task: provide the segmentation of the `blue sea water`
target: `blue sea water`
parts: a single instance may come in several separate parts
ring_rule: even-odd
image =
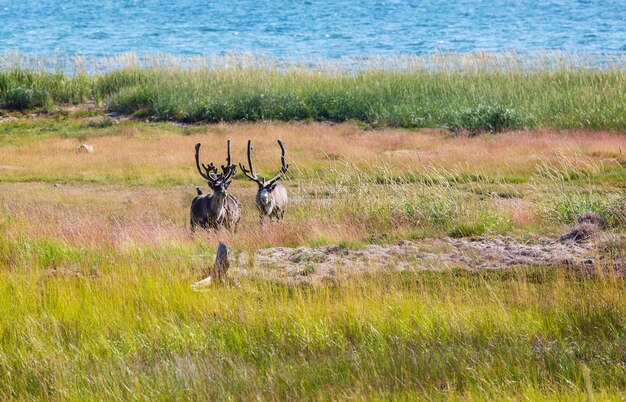
[[[289,56],[333,58],[369,54],[421,54],[435,51],[472,52],[480,50],[532,52],[539,49],[599,51],[604,52],[626,52],[626,0],[584,1],[555,0],[481,1],[429,0],[425,1],[263,0],[215,1],[204,2],[189,0],[96,1],[90,0],[61,1],[57,0],[0,0],[0,54],[13,51],[33,55],[47,55],[59,50],[70,55],[108,56],[124,52],[153,53],[160,52],[184,56],[217,54],[248,51],[281,57]]]

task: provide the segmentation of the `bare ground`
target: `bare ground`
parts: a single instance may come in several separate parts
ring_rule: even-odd
[[[418,270],[439,270],[451,268],[480,269],[501,269],[517,267],[567,267],[591,275],[601,272],[611,272],[619,276],[626,276],[626,256],[621,248],[625,240],[618,235],[598,232],[591,234],[589,238],[573,240],[568,238],[569,232],[559,238],[542,237],[525,241],[502,235],[488,235],[472,238],[455,239],[449,238],[403,241],[390,245],[369,245],[359,249],[346,248],[334,245],[319,247],[277,247],[257,250],[252,263],[244,254],[238,255],[231,271],[235,275],[260,275],[269,279],[283,280],[292,283],[313,282],[367,272]]]

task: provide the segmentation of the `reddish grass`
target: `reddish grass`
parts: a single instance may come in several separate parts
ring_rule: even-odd
[[[270,245],[294,245],[338,239],[357,239],[366,241],[381,228],[376,215],[364,215],[352,206],[349,199],[344,200],[347,213],[339,214],[318,201],[313,194],[318,193],[332,201],[336,194],[322,195],[330,186],[305,178],[318,175],[332,182],[332,169],[346,172],[353,163],[371,174],[384,165],[386,169],[419,171],[427,167],[485,172],[500,175],[531,175],[539,163],[560,161],[561,155],[570,155],[575,163],[614,163],[620,159],[620,148],[626,150],[626,135],[604,132],[540,130],[514,132],[470,138],[454,137],[437,130],[408,131],[391,129],[363,131],[351,125],[265,123],[261,124],[222,124],[192,128],[200,132],[187,136],[176,135],[176,131],[189,128],[171,128],[174,132],[138,123],[121,131],[121,135],[89,139],[96,149],[95,154],[75,154],[79,141],[55,138],[17,145],[0,145],[0,165],[26,168],[1,171],[2,180],[15,183],[0,183],[0,202],[11,215],[24,221],[20,230],[27,236],[42,236],[95,245],[117,245],[132,242],[161,245],[179,241],[192,243],[208,236],[211,240],[224,239],[239,246],[255,248]],[[203,142],[202,159],[221,164],[224,160],[225,143],[229,137],[233,142],[233,160],[245,161],[245,145],[248,138],[253,140],[255,166],[264,175],[274,174],[279,164],[279,149],[275,141],[281,137],[287,145],[287,156],[292,166],[286,183],[294,204],[283,225],[270,225],[260,230],[254,201],[256,186],[240,176],[230,189],[245,205],[240,233],[234,236],[227,233],[190,235],[188,231],[188,210],[196,184],[208,192],[206,185],[196,172],[193,161],[193,144]],[[502,212],[516,228],[536,227],[541,221],[533,200],[495,203],[487,200],[485,207]],[[399,215],[390,217],[401,233],[420,226],[420,222]],[[382,205],[390,202],[392,189],[376,187],[370,196]],[[307,215],[294,216],[293,211],[306,206],[312,211]],[[55,187],[52,182],[69,182]]]
[[[140,183],[151,184],[171,180],[190,183],[200,183],[193,166],[193,145],[197,142],[203,143],[202,156],[205,160],[223,162],[226,139],[231,138],[233,142],[233,159],[239,161],[245,160],[245,145],[248,138],[253,140],[255,161],[258,169],[270,175],[277,168],[279,152],[275,139],[282,138],[287,145],[288,158],[293,167],[291,176],[296,176],[299,169],[318,170],[328,166],[334,160],[345,158],[362,167],[388,163],[401,170],[403,165],[417,168],[434,164],[448,168],[456,167],[516,174],[532,171],[539,161],[557,159],[559,154],[572,154],[597,161],[608,161],[622,158],[620,150],[626,150],[626,138],[623,134],[607,132],[540,130],[505,133],[495,136],[487,135],[476,138],[451,138],[448,134],[434,130],[411,131],[390,129],[363,131],[351,125],[262,123],[264,124],[223,124],[202,127],[199,133],[188,136],[173,135],[170,131],[155,129],[140,125],[122,130],[122,135],[94,138],[87,141],[95,147],[95,154],[75,154],[80,141],[65,139],[48,139],[26,144],[0,146],[0,160],[3,165],[27,168],[2,171],[13,180],[53,178],[112,182],[134,180]]]

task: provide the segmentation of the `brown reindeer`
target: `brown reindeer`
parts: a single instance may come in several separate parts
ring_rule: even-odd
[[[276,176],[266,183],[264,178],[259,179],[254,172],[251,157],[252,146],[251,145],[251,140],[248,140],[247,157],[248,158],[249,170],[244,167],[240,162],[239,165],[244,174],[251,180],[255,181],[258,185],[258,191],[256,197],[256,204],[259,210],[262,224],[265,216],[270,219],[275,218],[282,221],[286,206],[289,202],[287,192],[284,186],[278,182],[284,175],[287,171],[289,166],[285,160],[285,148],[283,142],[279,138],[278,143],[281,149],[281,168]]]
[[[193,200],[191,205],[190,220],[191,230],[194,231],[197,225],[207,229],[219,229],[223,226],[235,232],[241,216],[241,205],[235,197],[227,193],[228,188],[232,182],[231,176],[236,173],[237,166],[231,163],[230,146],[230,140],[227,141],[227,154],[226,165],[221,165],[222,173],[218,173],[218,170],[212,162],[208,165],[200,164],[199,157],[200,143],[195,145],[195,159],[197,170],[202,177],[207,180],[209,186],[213,192],[211,195],[207,194],[203,194],[200,188],[196,188],[197,195]]]

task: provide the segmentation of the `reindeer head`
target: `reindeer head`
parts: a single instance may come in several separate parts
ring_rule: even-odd
[[[196,166],[200,175],[207,180],[209,186],[216,194],[225,195],[229,186],[232,182],[231,176],[236,173],[237,166],[231,163],[230,140],[227,140],[227,154],[226,165],[221,165],[222,172],[218,174],[218,170],[212,162],[209,165],[201,164],[199,160],[199,152],[201,145],[199,142],[195,146],[195,156]]]
[[[240,162],[239,165],[243,173],[251,180],[255,181],[258,185],[260,201],[266,204],[269,197],[269,195],[275,188],[279,181],[287,171],[289,166],[285,160],[285,148],[283,142],[279,138],[278,143],[281,149],[281,167],[278,174],[266,183],[264,178],[259,179],[254,172],[251,157],[252,146],[251,145],[251,140],[248,140],[247,157],[248,158],[249,170],[244,167]]]

